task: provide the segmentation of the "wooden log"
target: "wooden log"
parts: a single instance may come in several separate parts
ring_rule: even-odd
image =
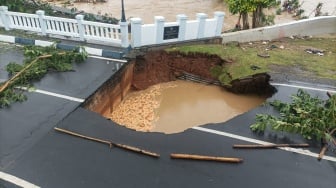
[[[331,98],[333,94],[330,94],[332,93],[328,91],[327,94],[328,97]]]
[[[112,143],[113,146],[121,148],[127,150],[139,153],[153,157],[158,158],[160,157],[160,155],[156,153],[148,151],[135,147],[127,145],[115,143]]]
[[[127,150],[142,154],[153,157],[158,158],[160,157],[160,155],[156,153],[138,148],[133,146],[126,145],[117,143],[113,143],[113,142],[96,138],[87,136],[77,133],[67,130],[55,127],[54,130],[64,133],[74,136],[97,142],[109,145],[110,149],[113,146]]]
[[[319,154],[317,159],[320,161],[323,157],[324,156],[326,151],[327,151],[328,146],[326,143],[322,148]]]
[[[253,145],[255,144],[249,145],[238,145],[240,144],[233,145],[233,148],[238,149],[272,149],[280,147],[292,147],[296,148],[303,147],[309,147],[309,144],[305,144],[305,143],[303,144],[274,144],[258,145]]]
[[[54,130],[64,133],[74,136],[82,138],[93,141],[109,145],[109,147],[112,147],[112,143],[109,141],[96,138],[87,136],[80,134],[70,131],[56,127],[54,127]]]
[[[209,156],[199,155],[183,154],[179,154],[173,153],[170,155],[172,159],[186,159],[197,160],[214,161],[220,162],[233,163],[239,163],[243,162],[243,159],[239,158],[233,158],[221,157]]]

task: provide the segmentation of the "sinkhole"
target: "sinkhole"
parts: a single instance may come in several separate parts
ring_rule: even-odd
[[[210,74],[209,69],[213,66],[225,63],[222,59],[215,55],[201,54],[192,54],[186,55],[178,53],[169,53],[163,51],[147,53],[145,56],[139,56],[119,69],[119,71],[108,80],[84,103],[84,107],[99,114],[122,126],[139,131],[150,132],[162,132],[168,134],[181,132],[191,127],[203,125],[211,123],[219,123],[224,122],[238,115],[246,112],[262,104],[268,97],[274,93],[274,88],[268,84],[269,79],[269,75],[260,74],[256,77],[245,78],[235,82],[236,87],[231,92],[218,85],[218,82]],[[251,94],[245,90],[248,90],[258,94]]]

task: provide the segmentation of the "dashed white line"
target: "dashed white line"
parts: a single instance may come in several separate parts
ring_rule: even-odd
[[[201,127],[193,127],[192,129],[218,135],[236,139],[239,140],[250,142],[252,143],[265,145],[266,144],[275,144],[273,143],[267,142],[260,140],[255,139],[242,136],[225,132],[215,130]],[[296,153],[313,157],[317,158],[319,154],[315,153],[314,153],[308,150],[299,149],[295,148],[285,147],[279,147],[279,149],[286,151],[292,152]],[[324,155],[323,159],[330,161],[336,162],[336,158],[334,157]]]
[[[335,90],[327,89],[317,88],[304,86],[296,85],[289,84],[275,83],[271,83],[271,85],[278,86],[283,86],[287,87],[298,88],[317,91],[329,92],[336,93],[336,91]]]
[[[42,90],[36,89],[34,92],[43,94],[56,97],[72,101],[81,103],[85,101],[84,99],[78,98],[73,97],[69,96],[56,93]]]
[[[94,58],[98,59],[107,60],[118,62],[126,63],[129,61],[126,60],[116,59],[103,57],[99,56],[89,55],[88,57]]]
[[[10,182],[21,187],[28,188],[39,188],[39,186],[33,184],[20,178],[14,176],[0,171],[0,179],[2,179],[8,182]]]
[[[56,97],[72,101],[81,103],[85,101],[85,99],[78,98],[65,95],[56,93],[43,90],[37,89],[33,90],[33,92],[34,92],[47,95]],[[26,87],[17,87],[17,89],[28,90],[28,88]]]

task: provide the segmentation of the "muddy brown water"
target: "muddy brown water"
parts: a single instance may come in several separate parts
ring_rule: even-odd
[[[159,0],[161,1],[153,0],[124,0],[126,17],[129,21],[130,18],[139,17],[143,20],[143,23],[148,24],[154,23],[154,16],[164,16],[167,22],[171,22],[176,21],[176,15],[181,14],[187,15],[190,20],[196,19],[196,13],[204,13],[208,14],[209,18],[213,17],[213,13],[216,11],[222,11],[226,12],[225,19],[225,23],[223,27],[223,31],[225,30],[232,29],[235,25],[238,19],[238,15],[234,15],[230,13],[225,3],[221,0]],[[105,2],[89,3],[87,1],[71,3],[70,5],[66,5],[69,9],[73,8],[77,8],[77,10],[95,14],[106,15],[113,17],[120,18],[121,16],[121,1],[109,0]],[[283,23],[288,22],[293,20],[292,16],[284,14],[275,18],[275,23]],[[68,0],[43,0],[55,5],[64,6],[64,2],[68,2]],[[274,14],[276,10],[271,11],[267,11]]]
[[[191,127],[212,123],[224,122],[234,117],[258,106],[266,100],[266,97],[255,96],[251,95],[239,95],[228,92],[218,86],[208,85],[179,80],[171,82],[158,84],[142,91],[129,94],[122,102],[112,113],[110,118],[120,124],[139,131],[162,132],[169,134],[174,133],[181,132]]]

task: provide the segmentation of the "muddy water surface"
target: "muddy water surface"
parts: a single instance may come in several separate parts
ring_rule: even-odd
[[[237,95],[227,92],[219,87],[183,81],[175,81],[156,85],[146,90],[140,92],[134,93],[127,97],[111,115],[111,119],[118,123],[137,130],[155,132],[174,133],[181,132],[191,127],[212,123],[224,122],[257,106],[263,103],[266,99],[265,97]]]
[[[232,29],[235,25],[238,19],[238,15],[232,15],[229,11],[223,0],[153,0],[124,0],[125,6],[125,10],[127,19],[136,17],[140,17],[145,24],[150,24],[154,23],[154,16],[164,16],[167,22],[171,22],[176,21],[176,14],[183,14],[187,15],[190,20],[196,19],[196,13],[206,13],[210,18],[213,17],[213,13],[216,11],[222,11],[226,12],[225,19],[225,23],[222,30]],[[121,0],[108,0],[107,2],[93,3],[87,3],[87,1],[73,3],[66,8],[76,8],[81,11],[98,14],[104,15],[106,14],[113,17],[120,18],[121,16]],[[275,18],[275,23],[284,23],[293,20],[290,15],[282,15]],[[56,0],[49,2],[56,5],[61,6],[65,6],[61,3],[68,2],[68,0],[61,0],[57,1]],[[275,10],[272,11],[274,14]]]

